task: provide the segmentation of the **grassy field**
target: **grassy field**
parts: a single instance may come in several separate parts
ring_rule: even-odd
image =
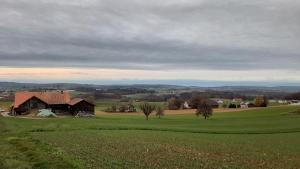
[[[238,112],[218,113],[208,120],[191,115],[168,115],[159,119],[153,115],[147,122],[142,115],[104,115],[88,119],[65,118],[55,119],[42,119],[0,118],[0,168],[130,168],[216,168],[241,169],[259,168],[263,169],[272,168],[281,168],[293,169],[300,168],[300,115],[288,113],[293,111],[299,107],[287,106],[274,107]]]

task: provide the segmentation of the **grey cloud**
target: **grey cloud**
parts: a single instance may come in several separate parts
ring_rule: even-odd
[[[87,67],[137,69],[209,69],[240,70],[263,69],[286,69],[299,70],[300,56],[300,4],[297,0],[277,1],[267,0],[262,2],[258,0],[250,1],[227,0],[179,1],[171,0],[162,2],[157,0],[149,1],[128,0],[120,1],[93,1],[75,0],[71,2],[67,1],[18,1],[0,0],[0,66],[14,66],[19,67],[34,66],[57,67]]]

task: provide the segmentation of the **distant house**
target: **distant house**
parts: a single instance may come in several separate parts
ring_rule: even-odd
[[[300,101],[298,100],[290,100],[287,102],[291,105],[300,105]]]
[[[244,109],[249,108],[249,106],[247,106],[251,103],[247,102],[242,102],[240,105],[241,108]]]
[[[57,91],[53,92],[16,92],[15,96],[15,100],[11,110],[14,115],[20,115],[28,113],[35,110],[46,109],[51,109],[52,112],[59,115],[59,114],[63,114],[65,115],[69,114],[71,115],[75,115],[79,112],[84,112],[92,114],[94,114],[95,106],[94,104],[87,101],[83,99],[76,98],[71,100],[69,93],[70,92],[64,91]]]
[[[224,101],[222,100],[217,100],[217,103],[220,105],[224,103]]]
[[[190,109],[191,108],[188,102],[186,100],[183,105],[183,108],[186,109]]]
[[[278,100],[278,103],[281,104],[287,104],[289,102],[286,100]]]
[[[231,100],[233,101],[231,102],[239,103],[243,102],[243,99],[241,98],[235,98]]]

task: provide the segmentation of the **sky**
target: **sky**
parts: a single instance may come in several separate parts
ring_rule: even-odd
[[[0,81],[39,82],[117,83],[121,82],[135,83],[146,82],[157,83],[164,82],[172,83],[197,81],[202,82],[214,82],[263,84],[300,84],[300,0],[163,0],[121,0],[14,0],[0,0]]]

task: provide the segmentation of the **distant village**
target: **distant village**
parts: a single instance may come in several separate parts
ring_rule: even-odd
[[[300,105],[299,93],[290,93],[278,96],[272,93],[268,96],[264,95],[254,95],[250,96],[222,91],[195,91],[195,89],[190,89],[148,88],[120,87],[118,88],[95,89],[91,88],[77,88],[69,90],[56,90],[52,89],[30,90],[0,90],[0,112],[6,112],[10,115],[16,116],[32,114],[59,116],[90,116],[94,115],[96,111],[111,112],[118,112],[122,113],[138,111],[137,103],[145,102],[158,103],[168,110],[193,109],[197,109],[197,104],[203,100],[206,100],[213,109],[246,109],[256,107],[263,107],[281,105]],[[104,101],[107,105],[103,104]]]

